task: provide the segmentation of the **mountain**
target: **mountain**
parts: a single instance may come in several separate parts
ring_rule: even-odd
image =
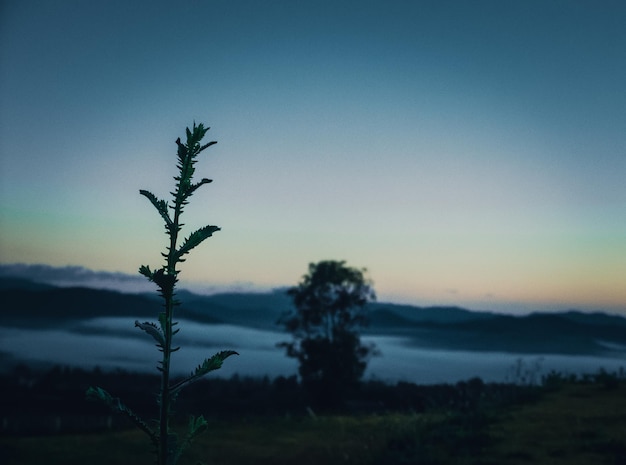
[[[0,277],[0,297],[3,303],[0,312],[0,324],[19,323],[29,324],[37,320],[52,320],[61,325],[63,321],[101,317],[129,316],[154,319],[162,300],[156,293],[136,294],[126,294],[114,291],[79,287],[56,287],[21,279]],[[208,323],[225,323],[262,329],[279,329],[277,322],[281,316],[293,309],[291,299],[282,291],[263,293],[224,293],[205,296],[181,290],[176,293],[182,304],[178,311],[178,317]],[[430,323],[447,324],[470,321],[491,317],[489,313],[474,312],[456,307],[420,307],[382,303],[371,303],[369,307],[371,333],[402,333],[408,328]]]
[[[479,319],[446,325],[431,325],[431,329],[435,335],[431,337],[431,344],[436,344],[446,348],[459,348],[472,350],[529,353],[591,354],[606,353],[609,344],[626,347],[626,319],[619,325],[604,325],[604,314],[592,324],[579,322],[567,314],[550,314],[538,313],[525,316],[494,315],[486,319]],[[421,341],[412,341],[418,345],[424,342],[423,337]]]
[[[0,278],[0,326],[61,326],[68,322],[99,317],[123,317],[155,319],[161,307],[161,299],[156,293],[144,294],[127,294],[115,291],[77,287],[55,287],[22,279],[10,278]],[[182,304],[177,310],[177,317],[210,324],[226,323],[263,329],[278,329],[276,322],[282,313],[289,309],[289,298],[283,293],[268,293],[242,294],[232,293],[204,296],[181,290],[176,294]]]
[[[408,305],[403,305],[387,303],[369,303],[370,316],[372,321],[380,320],[385,321],[384,315],[392,314],[401,318],[404,324],[419,323],[432,323],[447,324],[486,319],[493,317],[493,313],[472,311],[458,307],[447,306],[431,307],[420,307]]]
[[[610,315],[600,312],[586,313],[570,310],[572,311],[565,312],[561,314],[562,317],[585,325],[603,325],[607,326],[614,325],[623,329],[626,329],[626,318],[615,315]]]
[[[2,304],[0,311],[0,324],[4,326],[63,326],[69,321],[81,320],[98,317],[107,316],[112,317],[119,316],[146,317],[155,315],[155,305],[153,301],[145,297],[120,293],[111,291],[96,290],[87,288],[58,288],[26,289],[4,288],[0,287],[0,300]]]
[[[22,278],[16,277],[5,277],[0,279],[0,290],[30,290],[34,291],[54,289],[56,287],[51,285],[37,282]]]
[[[403,337],[406,344],[417,347],[459,350],[523,353],[598,354],[613,350],[626,351],[626,319],[613,315],[572,311],[560,313],[539,313],[523,316],[514,316],[484,312],[476,312],[456,307],[419,307],[386,303],[371,303],[370,308],[370,325],[364,331],[364,335]],[[0,327],[60,327],[96,317],[123,317],[144,319],[154,321],[161,307],[160,297],[154,293],[146,294],[125,294],[118,292],[85,288],[58,288],[22,279],[0,278]],[[292,308],[290,298],[282,291],[267,293],[227,293],[205,296],[182,290],[177,294],[183,305],[177,310],[177,317],[207,324],[223,323],[259,329],[276,331],[283,329],[276,323],[281,316]]]
[[[261,293],[227,293],[203,296],[186,292],[178,295],[183,303],[182,308],[185,313],[185,318],[195,319],[208,317],[225,323],[262,329],[278,330],[277,322],[282,314],[290,310],[291,304],[289,297],[283,292]]]

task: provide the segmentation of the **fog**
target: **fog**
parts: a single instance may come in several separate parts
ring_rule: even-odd
[[[540,376],[554,370],[566,373],[595,373],[601,368],[614,372],[626,364],[624,359],[592,356],[520,354],[497,352],[484,352],[437,350],[417,347],[406,338],[386,336],[363,337],[364,342],[374,342],[381,355],[371,358],[364,378],[391,381],[401,380],[425,384],[462,381],[477,376],[486,381],[519,381],[518,368],[538,380]],[[134,326],[134,318],[98,318],[84,321],[63,329],[44,329],[0,328],[0,351],[6,356],[32,364],[48,363],[88,368],[99,367],[106,370],[119,368],[130,371],[154,372],[161,355],[152,338]],[[229,325],[208,325],[190,321],[181,321],[174,342],[182,348],[173,354],[173,373],[186,375],[206,358],[221,350],[234,349],[241,355],[229,358],[221,369],[209,376],[229,377],[235,374],[246,376],[289,376],[297,374],[297,362],[285,356],[284,350],[276,347],[277,343],[290,340],[289,334]]]

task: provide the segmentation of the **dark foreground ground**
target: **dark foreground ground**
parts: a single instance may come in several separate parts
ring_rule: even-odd
[[[209,416],[210,429],[196,441],[180,463],[233,464],[507,464],[613,464],[626,464],[626,383],[622,376],[602,374],[575,379],[553,375],[544,379],[543,387],[488,385],[476,380],[452,386],[421,387],[412,385],[372,386],[362,392],[358,400],[338,411],[315,414],[300,410],[297,388],[293,381],[233,380],[206,386],[200,391],[212,400],[220,389],[239,389],[238,395],[260,395],[264,384],[267,404],[272,394],[276,398],[271,410],[235,402],[222,392],[226,404],[219,408],[213,403],[215,414]],[[88,424],[93,432],[85,433],[70,432],[79,427],[67,419],[80,417],[80,411],[67,415],[47,415],[48,423],[40,422],[38,434],[23,424],[21,433],[17,428],[16,417],[3,416],[3,427],[13,421],[14,431],[4,428],[0,442],[0,463],[9,465],[50,464],[151,464],[152,458],[145,435],[94,410],[82,412],[99,421]],[[291,394],[290,405],[280,404],[275,388]],[[34,385],[23,389],[37,404],[32,391]],[[251,413],[237,410],[237,406],[250,409]],[[50,401],[55,395],[52,389],[48,394]],[[7,408],[7,398],[4,394],[3,407]]]

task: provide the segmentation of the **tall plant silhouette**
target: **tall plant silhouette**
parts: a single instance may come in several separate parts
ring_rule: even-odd
[[[178,324],[174,320],[174,310],[180,303],[176,298],[176,287],[179,271],[176,266],[186,260],[182,258],[214,233],[220,230],[218,226],[207,225],[193,232],[179,244],[179,235],[183,225],[180,221],[184,208],[195,191],[204,184],[208,184],[212,181],[204,177],[198,182],[192,184],[198,154],[217,142],[213,141],[201,146],[201,142],[209,128],[194,123],[192,129],[186,128],[186,144],[177,139],[178,175],[174,177],[176,183],[172,203],[160,199],[147,190],[140,190],[140,194],[146,197],[156,209],[164,221],[169,243],[163,256],[166,263],[154,271],[148,266],[142,265],[138,272],[156,284],[163,301],[163,311],[158,314],[158,323],[136,321],[134,325],[144,331],[154,339],[158,348],[162,353],[162,358],[157,368],[161,374],[160,392],[157,397],[159,413],[155,429],[137,415],[118,398],[112,396],[102,388],[90,387],[86,393],[89,399],[102,401],[114,410],[126,416],[138,427],[147,434],[154,448],[157,465],[174,465],[195,437],[207,428],[207,423],[203,416],[195,417],[191,415],[186,435],[181,442],[170,426],[172,405],[183,388],[198,380],[208,373],[221,367],[225,359],[237,353],[232,350],[222,351],[203,361],[188,377],[173,382],[170,378],[172,353],[181,348],[173,346],[173,337],[179,330],[173,328]]]

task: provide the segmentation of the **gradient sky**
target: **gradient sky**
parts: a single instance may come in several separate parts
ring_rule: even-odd
[[[138,190],[146,188],[165,198],[173,186],[176,140],[194,120],[212,127],[208,137],[218,142],[197,165],[197,176],[215,179],[195,195],[184,219],[189,227],[216,224],[223,229],[190,256],[181,275],[184,281],[217,285],[240,283],[263,289],[297,283],[310,261],[344,258],[351,266],[368,267],[380,300],[418,304],[454,304],[476,309],[511,311],[577,308],[626,312],[626,4],[622,1],[209,1],[3,1],[0,5],[0,261],[84,266],[97,270],[134,273],[140,264],[158,266],[165,243],[160,217]]]

